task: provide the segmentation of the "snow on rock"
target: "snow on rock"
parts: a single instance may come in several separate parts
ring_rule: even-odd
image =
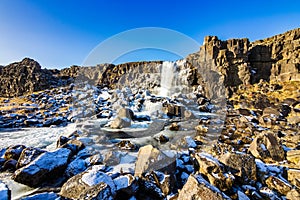
[[[116,190],[116,187],[114,182],[111,177],[106,174],[106,173],[102,171],[105,170],[105,166],[101,165],[94,165],[87,170],[70,178],[62,187],[61,190],[60,195],[67,198],[74,199],[79,199],[85,195],[100,196],[105,199],[104,197],[108,197],[112,198],[115,194]],[[97,199],[101,199],[100,197]]]
[[[43,193],[37,194],[21,198],[20,200],[58,200],[59,198],[59,197],[56,193],[52,192],[45,192]]]
[[[1,181],[0,182],[0,200],[7,200],[11,198],[11,193],[7,186]]]
[[[54,178],[62,174],[67,166],[69,160],[72,153],[69,149],[64,148],[60,148],[55,151],[51,152],[47,152],[42,154],[29,164],[15,171],[14,176],[13,174],[13,179],[18,182],[32,187],[35,187],[50,178]]]

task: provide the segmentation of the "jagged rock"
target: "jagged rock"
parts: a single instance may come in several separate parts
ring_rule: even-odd
[[[234,177],[230,174],[224,172],[222,164],[216,159],[211,156],[212,155],[201,153],[203,154],[196,154],[196,156],[195,157],[198,163],[199,167],[199,172],[203,175],[207,177],[210,183],[211,184],[217,187],[222,191],[226,191],[232,187],[234,181]]]
[[[128,199],[132,196],[133,196],[136,191],[138,190],[138,186],[136,178],[134,177],[130,174],[126,174],[118,177],[113,180],[116,186],[116,199]]]
[[[61,189],[60,194],[63,197],[73,199],[80,199],[89,194],[95,196],[94,198],[97,199],[96,197],[99,196],[104,198],[113,198],[115,194],[116,188],[112,178],[100,170],[104,167],[99,165],[95,165],[83,172],[72,177],[65,183],[64,184]]]
[[[288,181],[299,189],[300,189],[300,170],[294,169],[288,169],[287,171],[287,175]]]
[[[240,182],[244,183],[248,183],[248,181],[252,180],[256,181],[256,165],[254,157],[250,155],[242,153],[231,153],[229,152],[219,156],[219,158],[220,162],[224,164],[228,169]]]
[[[17,166],[15,167],[20,168],[28,164],[38,157],[40,154],[45,153],[45,151],[38,148],[28,147],[24,149],[21,154],[18,160]]]
[[[158,171],[153,171],[149,173],[148,173],[145,175],[146,179],[151,181],[157,185],[161,190],[165,196],[169,194],[174,190],[176,183],[176,179],[174,175],[166,174],[163,173]]]
[[[300,150],[291,150],[287,152],[286,156],[288,161],[289,161],[297,165],[300,165]]]
[[[84,143],[79,140],[73,139],[70,140],[66,142],[68,143],[66,143],[60,147],[62,148],[66,148],[72,151],[73,155],[79,153],[77,152],[81,150],[85,147]]]
[[[270,176],[270,177],[266,179],[266,183],[270,189],[274,189],[278,191],[280,193],[284,195],[288,195],[287,194],[292,188],[292,186],[287,183],[288,182],[282,180],[279,178],[272,176]]]
[[[82,199],[87,200],[91,199],[102,200],[112,200],[114,199],[112,195],[111,189],[110,189],[109,185],[103,182],[100,182],[100,183],[90,188],[89,188],[82,193],[80,195],[78,199]]]
[[[277,161],[281,161],[285,159],[284,151],[280,144],[279,143],[276,137],[273,133],[268,132],[266,133],[262,133],[257,136],[250,145],[249,150],[250,153],[255,157],[261,159],[265,161],[273,161],[271,160]]]
[[[220,191],[215,187],[209,184],[204,178],[199,175],[195,176],[191,175],[183,187],[180,191],[178,196],[178,200],[183,200],[202,199],[210,199],[219,200],[230,199],[221,193],[223,192]]]
[[[149,181],[147,181],[143,179],[139,178],[138,181],[138,189],[135,195],[138,199],[151,200],[161,200],[165,199],[165,197],[163,193],[159,187],[155,184]]]
[[[149,168],[150,162],[148,162],[152,160],[153,159],[157,159],[157,158],[159,154],[159,150],[155,148],[151,145],[147,145],[145,146],[140,148],[138,154],[138,158],[136,162],[135,172],[134,176],[140,176]]]
[[[3,183],[0,179],[0,200],[10,200],[11,198],[11,192],[5,183]]]
[[[62,174],[67,166],[69,160],[72,152],[68,149],[64,148],[62,148],[52,152],[47,152],[42,154],[29,164],[15,171],[13,178],[15,181],[32,187],[35,187],[39,185],[43,182],[56,177]]]

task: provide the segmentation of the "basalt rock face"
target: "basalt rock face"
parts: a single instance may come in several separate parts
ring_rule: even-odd
[[[209,83],[217,83],[213,80],[221,79],[218,82],[226,87],[227,96],[231,96],[232,92],[236,91],[237,86],[257,83],[261,80],[268,81],[281,81],[300,80],[300,28],[286,32],[286,33],[278,35],[262,40],[251,42],[247,39],[232,39],[224,41],[220,40],[215,36],[209,36],[205,37],[203,46],[200,47],[200,51],[188,56],[187,60],[199,69],[201,73],[209,76],[203,79],[207,86],[207,93],[211,92],[214,88]]]
[[[20,62],[13,63],[7,66],[0,68],[0,96],[8,97],[19,96],[25,93],[30,93],[36,91],[43,90],[48,88],[55,83],[55,79],[50,71],[42,69],[40,65],[35,61],[29,58],[25,58]]]

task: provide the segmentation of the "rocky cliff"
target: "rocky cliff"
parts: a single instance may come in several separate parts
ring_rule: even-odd
[[[187,76],[188,82],[192,85],[198,84],[206,86],[206,96],[220,95],[223,86],[225,86],[227,97],[232,95],[236,91],[240,85],[247,85],[257,83],[261,80],[274,82],[279,81],[283,82],[287,81],[300,80],[300,28],[262,40],[251,42],[246,38],[242,39],[231,39],[223,41],[214,36],[209,36],[205,37],[203,45],[198,52],[191,54],[186,58],[187,62],[184,66],[190,69]],[[20,62],[13,63],[5,67],[0,66],[0,96],[5,97],[19,96],[28,93],[68,84],[74,81],[75,77],[78,81],[87,80],[97,84],[113,86],[120,81],[122,83],[138,84],[143,83],[143,86],[148,87],[156,86],[158,83],[151,76],[149,80],[149,75],[160,72],[162,61],[138,62],[125,63],[117,65],[109,64],[103,64],[92,67],[86,67],[72,66],[68,68],[60,70],[53,70],[41,69],[41,67],[36,61],[26,58]],[[147,74],[147,76],[135,78],[143,73]],[[196,76],[195,68],[199,72]]]
[[[220,40],[215,36],[209,36],[205,37],[203,46],[201,46],[199,51],[188,56],[186,59],[202,70],[210,70],[218,73],[227,90],[229,96],[235,91],[239,85],[245,85],[257,83],[261,80],[274,82],[279,81],[283,82],[286,81],[300,80],[300,29],[298,28],[287,32],[283,34],[278,35],[262,40],[251,42],[246,38],[242,39],[232,39],[224,41]]]

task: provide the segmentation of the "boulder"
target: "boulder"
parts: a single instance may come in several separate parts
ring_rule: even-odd
[[[295,186],[299,189],[300,189],[300,170],[294,169],[288,169],[287,172],[287,176],[288,180],[291,184]]]
[[[114,129],[119,129],[129,127],[131,126],[131,120],[129,118],[125,118],[117,117],[111,122],[110,127]]]
[[[15,181],[32,187],[36,187],[38,186],[45,181],[55,178],[63,174],[64,170],[66,169],[67,165],[72,153],[69,149],[63,148],[50,152],[48,152],[44,153],[39,156],[33,161],[27,165],[15,171],[13,178]]]
[[[277,191],[281,194],[283,195],[287,195],[287,194],[292,188],[292,186],[285,181],[273,176],[271,176],[266,179],[266,183],[270,189],[273,189]]]
[[[190,175],[187,181],[181,190],[179,191],[178,200],[186,200],[201,199],[205,199],[218,200],[231,199],[227,197],[222,193],[222,192],[215,187],[211,185],[200,175]]]
[[[138,189],[135,195],[138,198],[136,199],[151,200],[161,200],[165,199],[165,196],[162,191],[157,185],[150,181],[145,180],[141,178],[139,178],[138,181]]]
[[[117,116],[121,118],[127,118],[131,120],[134,118],[134,114],[132,110],[128,108],[122,108],[118,110]]]
[[[98,165],[94,165],[87,170],[70,178],[66,183],[64,183],[59,194],[63,197],[71,199],[81,199],[87,196],[88,195],[92,195],[95,199],[99,199],[101,197],[104,199],[108,199],[111,198],[112,200],[115,195],[116,189],[115,185],[111,177],[101,171],[103,167],[103,166]]]
[[[277,138],[274,134],[269,132],[265,133],[264,132],[260,134],[251,142],[249,149],[249,152],[255,157],[263,160],[264,161],[281,161],[285,159],[285,156],[284,151],[282,147],[279,143]]]
[[[174,174],[176,170],[176,154],[175,154],[171,152],[165,153],[155,148],[151,145],[147,145],[145,146],[144,146],[139,149],[138,156],[137,160],[135,164],[135,172],[134,176],[138,176],[140,177],[143,173],[147,171],[156,170],[167,173],[168,174]]]
[[[222,191],[225,191],[231,188],[233,184],[234,180],[234,178],[231,174],[225,173],[224,169],[223,171],[224,166],[216,159],[210,155],[208,154],[203,153],[199,154],[196,154],[195,157],[199,167],[199,172],[206,177],[207,177],[210,183],[211,184],[217,187]]]
[[[227,170],[231,172],[236,178],[238,180],[243,183],[247,183],[252,180],[256,181],[256,167],[255,158],[249,154],[239,153],[228,152],[218,157],[220,161],[220,162],[224,164],[226,166]]]
[[[126,175],[122,175],[114,179],[113,180],[115,184],[116,188],[116,199],[128,199],[136,193],[138,186],[137,179],[133,176],[130,174],[124,174]]]
[[[45,151],[38,148],[28,147],[24,149],[21,154],[18,160],[17,167],[18,168],[20,168],[28,164],[38,157],[40,154],[45,153]]]

